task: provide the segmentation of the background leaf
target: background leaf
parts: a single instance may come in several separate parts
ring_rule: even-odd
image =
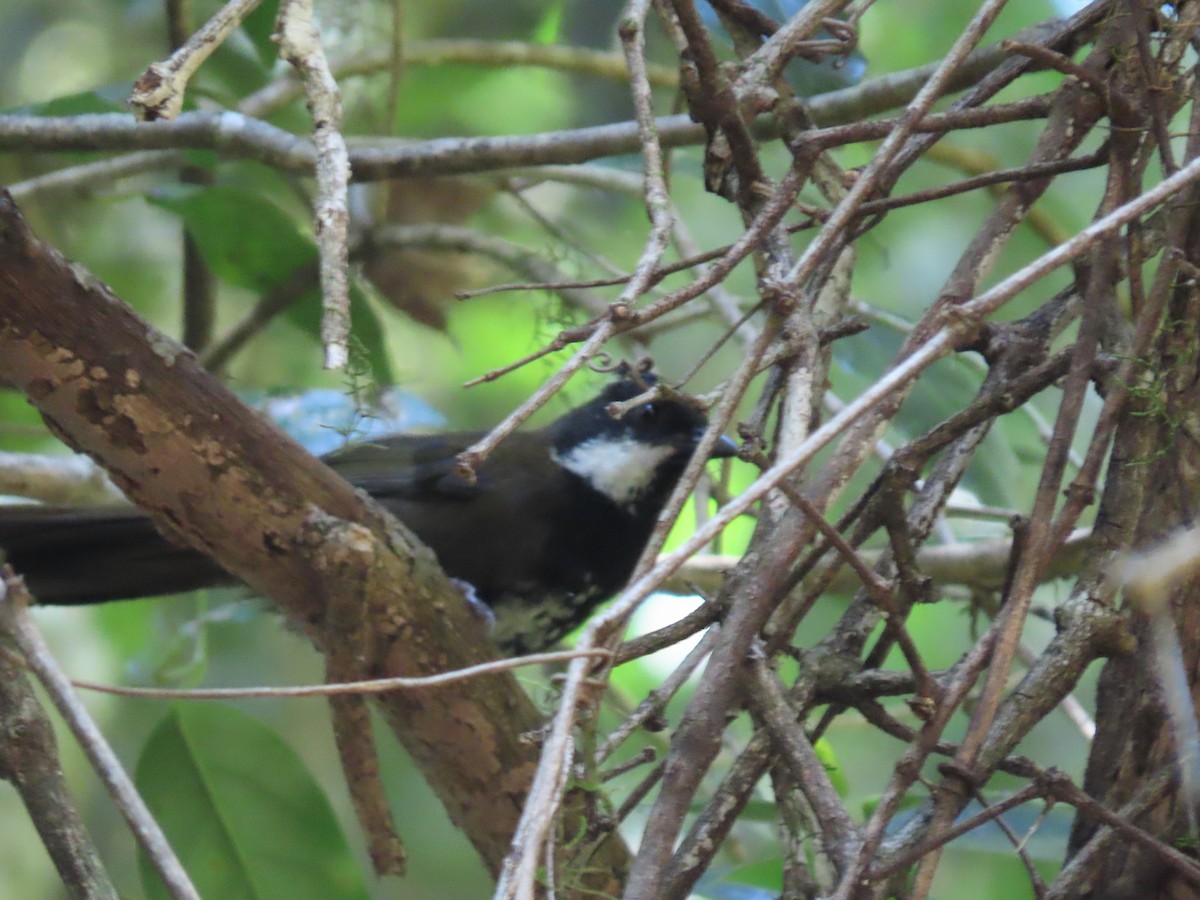
[[[336,900],[370,896],[325,795],[294,752],[276,734],[250,715],[228,706],[191,704],[175,706],[151,735],[137,765],[136,783],[203,897]],[[148,896],[167,898],[166,890],[143,857],[143,882]]]

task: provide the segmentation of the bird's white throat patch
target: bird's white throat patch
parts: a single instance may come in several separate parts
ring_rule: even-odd
[[[584,479],[594,488],[607,496],[619,505],[629,507],[653,484],[659,465],[676,452],[671,446],[650,444],[630,438],[600,437],[585,441],[563,453],[551,451],[552,458],[563,467]]]

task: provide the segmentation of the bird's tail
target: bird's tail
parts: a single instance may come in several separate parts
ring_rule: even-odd
[[[149,517],[133,507],[64,507],[21,505],[0,507],[0,550],[19,575],[23,575],[30,591],[41,604],[81,604],[181,592],[228,582],[232,580],[217,564],[199,552],[172,544],[157,531]]]

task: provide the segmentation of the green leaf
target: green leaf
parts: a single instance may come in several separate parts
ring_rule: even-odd
[[[278,4],[274,2],[263,2],[243,20],[242,27],[250,38],[264,67],[270,70],[277,56],[277,47],[272,41],[278,9]]]
[[[564,4],[559,0],[548,5],[545,14],[537,26],[532,36],[532,41],[539,44],[550,45],[559,43],[561,39],[564,14]]]
[[[200,186],[177,185],[156,192],[148,201],[181,217],[209,267],[225,282],[263,294],[289,282],[305,266],[312,270],[313,287],[302,292],[283,315],[319,344],[322,307],[320,291],[316,285],[318,252],[314,240],[302,233],[293,219],[282,209],[259,193],[228,185]],[[375,382],[388,385],[394,381],[384,338],[384,326],[357,285],[350,285],[352,335]]]
[[[202,187],[178,185],[156,192],[148,198],[151,203],[180,216],[207,263],[220,278],[232,284],[255,291],[266,292],[286,282],[299,266],[316,264],[317,252],[314,242],[301,233],[291,216],[260,194],[228,185]]]
[[[882,794],[872,794],[863,799],[862,806],[862,814],[864,820],[873,815],[879,804],[882,798]],[[897,811],[904,811],[914,809],[922,802],[922,798],[916,795],[910,793],[905,795],[900,801],[897,807]]]
[[[176,706],[152,733],[137,764],[136,783],[203,898],[305,900],[365,899],[370,895],[326,797],[291,748],[255,718],[232,707],[197,703]],[[144,889],[150,899],[169,896],[144,855],[141,861]]]
[[[772,823],[776,822],[779,816],[777,806],[774,800],[758,799],[752,799],[746,803],[741,817],[746,821]],[[697,810],[704,808],[700,805],[696,805]]]
[[[779,896],[783,885],[783,862],[781,858],[772,858],[735,867],[712,866],[701,878],[695,887],[693,895],[706,900],[770,900]]]
[[[28,115],[46,117],[118,112],[127,113],[128,109],[124,101],[129,95],[130,85],[125,83],[118,85],[110,85],[91,90],[60,96],[39,103],[27,104],[3,110],[4,115]]]
[[[728,881],[737,884],[762,888],[769,892],[768,896],[778,896],[778,892],[782,890],[783,862],[781,858],[773,858],[739,866],[727,875]],[[750,896],[748,893],[741,896]]]
[[[832,745],[826,738],[821,737],[814,746],[815,753],[825,768],[832,784],[839,796],[845,798],[848,792],[848,784],[844,769],[839,762]]]

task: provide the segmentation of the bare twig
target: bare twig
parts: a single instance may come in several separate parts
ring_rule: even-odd
[[[561,368],[558,372],[484,437],[459,455],[459,468],[465,477],[474,478],[475,470],[497,446],[564,386],[571,376],[586,364],[615,332],[611,318],[606,318],[597,324],[590,337]]]
[[[135,84],[130,102],[139,118],[148,121],[176,118],[182,109],[184,94],[190,77],[262,0],[229,0],[206,24],[164,62],[152,64]]]
[[[522,667],[569,661],[578,657],[605,658],[611,655],[609,651],[599,649],[558,651],[492,661],[435,675],[415,677],[399,677],[314,685],[279,687],[169,689],[114,686],[73,679],[71,684],[80,689],[134,698],[184,700],[274,699],[282,698],[326,697],[344,694],[373,694],[401,690],[414,690],[442,686],[471,678],[482,677]]]
[[[613,307],[614,311],[597,332],[602,335],[611,325],[617,310],[630,307],[647,288],[669,242],[672,224],[671,206],[664,175],[662,152],[654,126],[651,90],[645,63],[644,23],[650,0],[631,0],[622,17],[620,31],[630,76],[631,88],[639,129],[643,162],[645,200],[652,227],[631,278]],[[496,888],[495,897],[533,897],[535,888],[541,848],[552,840],[552,824],[560,799],[560,788],[567,771],[546,779],[540,765]],[[569,740],[564,742],[560,758],[565,762],[571,751]],[[554,870],[553,853],[546,862],[547,870]],[[478,445],[467,452],[478,453]],[[582,648],[593,646],[584,641]]]
[[[0,625],[19,648],[30,669],[38,678],[74,734],[170,893],[176,900],[199,900],[199,895],[151,813],[95,722],[80,702],[28,614],[27,607],[30,599],[20,579],[14,576],[10,568],[4,567],[0,572],[3,594],[0,598]]]
[[[1047,895],[1050,900],[1066,900],[1080,895],[1079,880],[1086,877],[1097,855],[1110,852],[1115,841],[1132,842],[1144,848],[1184,878],[1194,889],[1200,885],[1200,868],[1194,859],[1140,827],[1135,823],[1169,791],[1175,776],[1173,771],[1160,771],[1147,778],[1143,787],[1128,803],[1116,810],[1108,809],[1064,777],[1055,777],[1052,782],[1054,794],[1057,798],[1076,807],[1105,826],[1095,834],[1086,846],[1060,872]]]
[[[0,778],[9,781],[19,794],[67,892],[73,897],[115,900],[118,896],[83,825],[63,775],[53,728],[14,655],[0,648]],[[2,598],[8,587],[0,581],[0,605],[12,602]]]
[[[974,323],[1002,306],[1020,290],[1082,253],[1133,218],[1152,208],[1200,177],[1200,157],[1169,178],[1100,219],[1071,238],[959,308],[954,320],[948,323],[815,432],[797,448],[766,471],[672,553],[665,555],[641,577],[635,579],[615,601],[611,611],[620,615],[645,597],[722,531],[736,517],[743,514],[862,415],[905,386],[932,363],[951,352],[975,327]],[[577,662],[570,668],[560,708],[539,767],[539,778],[546,777],[546,785],[563,783],[569,732],[573,724],[572,711],[583,687],[584,668]],[[607,614],[593,619],[581,644],[586,647],[595,639],[596,630],[608,622]]]
[[[230,158],[248,157],[287,171],[311,173],[318,152],[311,142],[241,111],[210,112],[186,111],[171,121],[140,123],[118,113],[97,113],[70,117],[0,116],[0,150],[93,151],[208,149]],[[515,135],[485,138],[460,136],[415,142],[392,139],[356,139],[347,146],[356,182],[419,175],[475,173],[547,164],[577,164],[608,156],[627,154],[641,149],[635,121],[531,135]],[[976,127],[1044,116],[1044,100],[1033,98],[1014,104],[1008,112],[986,110],[927,116],[912,127],[915,132],[941,134],[955,127]],[[656,117],[655,130],[664,149],[702,143],[704,130],[685,116]],[[878,139],[891,129],[887,121],[814,131],[813,145],[834,145]],[[163,165],[178,157],[163,157]]]
[[[1003,0],[994,0],[983,5],[930,78],[907,107],[904,116],[873,156],[870,164],[864,169],[786,277],[786,281],[793,285],[801,285],[815,269],[818,262],[834,242],[842,240],[846,229],[857,210],[875,188],[880,176],[912,132],[916,123],[924,117],[936,99],[947,90],[953,73],[980,39],[1004,5]]]
[[[115,487],[101,468],[85,456],[71,456],[11,453],[0,451],[0,493],[33,499],[52,504],[92,504],[125,502],[124,495]]]
[[[839,872],[843,871],[857,850],[861,839],[857,829],[837,795],[824,764],[820,760],[791,709],[775,674],[769,670],[762,658],[758,657],[750,661],[752,693],[751,704],[771,735],[774,745],[787,762],[793,775],[807,798],[820,825],[825,851],[834,862]]]
[[[313,122],[317,192],[314,208],[323,302],[321,333],[327,369],[343,369],[349,361],[350,318],[348,268],[348,232],[349,218],[347,194],[350,175],[350,163],[344,138],[341,133],[342,103],[337,83],[330,70],[315,22],[312,0],[287,0],[281,3],[276,24],[280,55],[300,73]]]
[[[605,760],[630,736],[652,718],[660,714],[666,705],[683,686],[711,650],[716,633],[710,632],[700,639],[684,659],[661,684],[656,687],[620,725],[609,733],[596,751],[595,760],[597,765]]]

